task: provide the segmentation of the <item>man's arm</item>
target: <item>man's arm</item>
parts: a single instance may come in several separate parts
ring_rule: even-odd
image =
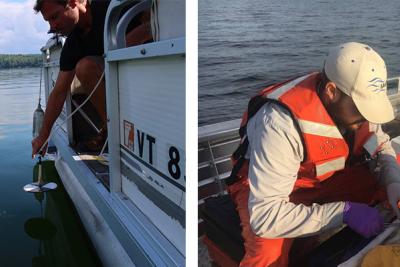
[[[378,162],[381,167],[380,173],[384,184],[387,185],[391,183],[396,182],[400,183],[400,168],[397,162],[396,154],[391,144],[389,136],[383,131],[380,125],[376,125],[372,124],[371,126],[373,131],[376,133],[377,139],[378,144],[383,144],[383,145],[378,157]]]
[[[46,107],[43,124],[38,137],[32,140],[32,159],[35,154],[40,152],[39,150],[50,134],[53,124],[60,114],[68,92],[69,92],[70,88],[75,72],[76,71],[60,71],[57,78],[54,88],[50,94]],[[41,152],[44,154],[44,151]]]
[[[375,132],[377,136],[377,140],[378,144],[383,144],[382,150],[380,152],[378,158],[378,162],[380,166],[380,177],[382,178],[382,182],[386,187],[386,191],[388,200],[393,210],[400,220],[400,211],[398,208],[398,204],[400,200],[400,167],[397,161],[396,153],[391,145],[390,139],[388,135],[384,133],[380,125],[373,125],[370,127],[375,127]]]
[[[267,104],[249,122],[247,129],[250,147],[249,151],[249,180],[250,186],[249,205],[250,221],[252,228],[256,235],[266,238],[298,237],[315,234],[324,230],[342,225],[344,202],[334,202],[321,205],[315,204],[308,206],[301,204],[295,204],[289,201],[289,196],[293,189],[304,153],[300,137],[288,112],[275,104]]]

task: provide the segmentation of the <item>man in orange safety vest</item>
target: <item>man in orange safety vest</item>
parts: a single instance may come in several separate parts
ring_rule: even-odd
[[[233,156],[234,167],[230,178],[228,190],[235,204],[240,216],[246,252],[240,266],[287,266],[289,262],[289,252],[295,238],[316,235],[327,230],[337,228],[345,224],[364,237],[371,237],[381,232],[384,226],[384,221],[378,210],[371,205],[385,199],[389,201],[395,215],[400,216],[397,203],[400,199],[400,169],[396,160],[396,155],[390,143],[388,135],[383,132],[380,125],[394,119],[394,112],[387,96],[387,72],[384,60],[368,45],[354,42],[348,42],[333,48],[327,57],[322,72],[311,73],[279,84],[268,87],[250,101],[248,111],[244,114],[240,131],[242,139],[241,144]],[[370,170],[369,165],[371,159],[380,165],[379,176]]]

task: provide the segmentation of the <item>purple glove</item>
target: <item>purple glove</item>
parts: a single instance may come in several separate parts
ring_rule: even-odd
[[[349,202],[345,202],[345,205],[343,215],[343,222],[356,232],[365,237],[368,238],[378,234],[384,229],[384,222],[383,218],[380,214],[377,209],[369,207],[368,205],[361,203]]]

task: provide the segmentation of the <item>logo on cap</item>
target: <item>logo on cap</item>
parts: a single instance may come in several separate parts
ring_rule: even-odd
[[[373,89],[372,91],[376,93],[383,92],[385,92],[387,83],[380,78],[376,77],[369,81],[368,80],[369,84],[367,87],[367,88],[372,87]]]

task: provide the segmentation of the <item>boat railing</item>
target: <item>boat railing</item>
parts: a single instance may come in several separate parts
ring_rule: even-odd
[[[226,194],[226,186],[224,180],[229,177],[232,166],[230,158],[233,152],[237,147],[240,141],[238,131],[240,123],[239,119],[225,122],[203,126],[199,128],[198,145],[198,204],[200,209],[204,204],[204,200],[211,196]],[[199,216],[199,234],[202,234],[202,220]]]
[[[387,83],[388,91],[388,95],[395,112],[397,115],[400,113],[400,76],[398,77],[393,77],[388,79]]]
[[[139,3],[127,11],[122,17],[119,21],[116,28],[116,44],[115,42],[116,48],[122,48],[126,46],[126,37],[125,33],[127,28],[130,21],[140,13],[151,8],[152,2],[151,0],[146,0]]]
[[[153,0],[145,0],[143,1],[112,1],[108,10],[109,12],[104,31],[105,42],[104,43],[105,47],[105,51],[120,49],[126,47],[126,40],[125,36],[126,30],[128,26],[132,19],[142,12],[151,8]],[[130,7],[125,13],[121,16],[123,10],[128,7]]]

